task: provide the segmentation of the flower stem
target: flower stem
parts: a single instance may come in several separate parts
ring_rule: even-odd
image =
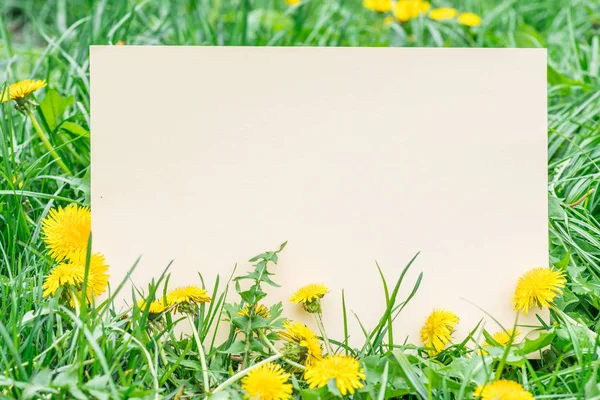
[[[269,363],[283,357],[284,356],[280,353],[265,359],[260,362],[249,367],[235,374],[225,381],[212,391],[212,394],[216,393],[224,389],[243,377],[253,370],[265,364]]]
[[[268,339],[263,331],[264,330],[258,329],[259,335],[263,342],[273,353],[277,354],[281,354],[275,347],[272,342]],[[282,357],[282,360],[288,364],[296,368],[303,370],[307,369],[304,365],[300,364],[288,359],[289,358]]]
[[[157,338],[156,341],[157,346],[159,350],[159,355],[165,367],[166,366],[168,365],[168,361],[165,354],[164,349],[163,342],[161,338]]]
[[[52,145],[47,138],[33,113],[30,108],[26,108],[26,112],[31,121],[32,125],[38,136],[48,151],[56,161],[59,167],[69,176],[73,176],[73,174],[54,149]]]
[[[191,315],[186,313],[186,316],[190,325],[192,329],[195,340],[198,348],[202,369],[204,390],[207,394],[209,391],[209,381],[207,365],[206,358],[203,346],[199,336],[198,332]]]
[[[324,341],[327,352],[330,357],[334,354],[330,343],[326,333],[324,325],[322,319],[322,313],[318,312],[314,314],[316,319],[317,325]]]
[[[251,329],[251,318],[248,323],[248,332],[246,332],[244,352],[242,363],[242,369],[246,368],[248,364],[249,353],[250,349],[250,344],[253,333]]]

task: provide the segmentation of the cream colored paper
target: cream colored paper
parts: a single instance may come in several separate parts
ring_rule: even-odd
[[[536,49],[252,48],[182,47],[93,47],[91,59],[92,137],[92,201],[94,248],[104,253],[111,266],[111,283],[115,288],[140,254],[142,258],[131,279],[143,288],[173,260],[171,286],[200,284],[197,274],[202,272],[211,289],[215,276],[228,277],[237,262],[240,273],[249,269],[248,258],[288,240],[274,278],[283,288],[268,290],[267,306],[282,300],[288,317],[301,319],[314,327],[313,320],[287,301],[294,290],[311,282],[325,283],[331,291],[324,300],[324,315],[330,335],[343,340],[341,296],[344,289],[352,342],[357,346],[363,339],[354,311],[368,330],[375,326],[384,308],[384,293],[375,262],[379,263],[391,286],[412,256],[421,251],[405,281],[399,298],[406,297],[420,271],[425,275],[417,295],[395,321],[396,339],[418,341],[418,332],[427,315],[438,306],[453,310],[462,318],[455,336],[461,339],[484,315],[473,303],[511,327],[515,319],[511,299],[518,276],[532,267],[547,265],[546,51]],[[485,327],[493,332],[499,328],[490,320]],[[519,322],[535,322],[534,313]],[[122,291],[126,302],[131,291]]]

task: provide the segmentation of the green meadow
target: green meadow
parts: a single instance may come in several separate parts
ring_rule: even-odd
[[[264,400],[353,398],[358,399],[600,399],[600,197],[598,191],[600,169],[600,3],[596,0],[431,0],[431,4],[420,0],[230,0],[144,0],[1,0],[0,5],[0,315],[0,399],[260,399]],[[418,283],[402,281],[403,274],[382,280],[381,302],[386,306],[378,325],[364,327],[364,343],[358,347],[350,346],[346,337],[327,337],[327,310],[320,307],[323,296],[340,296],[321,285],[286,289],[296,292],[291,300],[313,317],[315,330],[285,318],[281,304],[271,304],[263,289],[279,281],[271,272],[286,244],[251,258],[252,270],[212,282],[200,280],[185,288],[170,287],[168,272],[131,294],[131,309],[115,308],[112,299],[124,295],[120,286],[107,288],[109,267],[101,254],[90,252],[90,98],[89,45],[290,46],[548,48],[548,231],[550,247],[547,266],[535,266],[515,284],[515,312],[535,313],[546,307],[532,337],[521,334],[518,326],[488,331],[473,325],[470,337],[459,341],[451,335],[460,317],[443,308],[423,317],[420,342],[398,344],[393,338],[394,325],[402,323],[402,306],[411,299],[398,296],[400,285],[418,293]],[[230,332],[223,343],[212,332],[217,324]],[[136,102],[136,95],[123,86],[121,94]],[[236,289],[237,297],[225,296],[228,287]],[[348,309],[343,318],[354,318]]]

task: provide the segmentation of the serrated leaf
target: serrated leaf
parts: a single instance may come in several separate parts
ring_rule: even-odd
[[[270,307],[269,312],[270,317],[270,321],[274,321],[276,319],[282,314],[283,310],[282,302],[278,302]]]
[[[526,338],[524,342],[516,346],[517,347],[514,351],[515,354],[522,355],[526,355],[540,350],[546,347],[551,344],[556,335],[554,331],[550,332],[545,332],[540,334],[537,338],[533,339]]]

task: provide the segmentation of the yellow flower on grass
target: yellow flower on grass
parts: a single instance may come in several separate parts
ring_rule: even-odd
[[[507,346],[510,341],[512,337],[513,343],[521,333],[518,329],[509,329],[506,331],[502,330],[494,333],[492,337],[494,341],[503,346]],[[485,341],[483,344],[484,347],[489,347],[493,345],[486,342]]]
[[[380,12],[382,13],[387,12],[392,10],[393,6],[393,4],[391,0],[364,0],[363,2],[363,6],[368,9],[376,12]]]
[[[513,299],[513,303],[516,311],[523,311],[526,315],[531,307],[536,305],[541,308],[549,307],[557,295],[561,294],[566,282],[566,279],[563,272],[549,268],[539,267],[527,271],[518,281]]]
[[[396,8],[394,12],[395,17],[401,22],[405,22],[417,17],[422,13],[426,13],[430,8],[430,3],[426,1],[418,0],[399,0],[397,3]]]
[[[246,394],[245,399],[275,400],[286,400],[290,398],[292,393],[292,386],[288,381],[291,375],[283,370],[279,365],[272,363],[268,363],[250,371],[242,380],[242,387]]]
[[[47,84],[45,80],[24,80],[10,85],[8,89],[3,92],[2,99],[2,103],[6,103],[10,100],[15,100],[18,102],[22,102],[28,99],[28,98],[33,92],[46,86]]]
[[[534,400],[534,396],[522,387],[519,383],[508,380],[499,380],[489,384],[480,386],[476,388],[473,394],[476,399],[487,400]]]
[[[16,184],[19,189],[22,189],[23,187],[23,181],[19,179],[21,178],[18,176],[13,176],[12,179],[12,184],[14,185]],[[17,183],[18,181],[18,185]]]
[[[83,207],[75,204],[71,204],[64,208],[60,207],[50,210],[49,214],[42,222],[42,239],[46,244],[49,250],[49,254],[57,261],[61,261],[65,259],[72,259],[86,253],[88,245],[88,241],[91,230],[91,215],[89,207]]]
[[[192,306],[199,303],[206,303],[211,301],[211,298],[208,296],[207,291],[196,286],[186,286],[177,288],[168,293],[166,297],[167,303],[170,307],[173,306],[175,311],[186,311],[186,306]]]
[[[106,264],[104,256],[100,253],[94,253],[90,258],[88,277],[87,283],[88,297],[99,296],[105,292],[108,285],[109,274],[107,273],[108,269],[108,265]],[[85,253],[76,258],[73,262],[85,271],[86,260]]]
[[[141,299],[137,301],[137,305],[141,312],[144,312],[148,306],[148,313],[151,314],[159,314],[165,311],[167,309],[166,308],[162,301],[159,300],[150,302],[149,306],[145,299]]]
[[[479,26],[481,23],[481,18],[476,14],[469,12],[462,12],[458,17],[458,23],[467,26],[472,27]]]
[[[329,291],[327,287],[323,284],[310,284],[301,288],[291,296],[290,301],[297,304],[302,304],[303,308],[310,313],[321,312],[320,303],[320,299],[324,297]]]
[[[296,359],[298,362],[302,362],[306,365],[311,365],[322,359],[322,350],[321,345],[315,333],[309,328],[299,322],[293,323],[289,321],[285,321],[284,324],[285,331],[280,331],[279,336],[290,344],[301,347],[302,351]]]
[[[309,303],[315,300],[322,299],[327,292],[328,294],[328,288],[323,284],[309,284],[299,289],[290,299],[290,301],[297,304],[302,303]]]
[[[286,4],[289,6],[293,6],[298,4],[302,1],[300,0],[285,0]]]
[[[82,292],[86,270],[86,260],[85,255],[81,255],[72,260],[60,264],[51,270],[42,287],[44,290],[43,297],[54,296],[60,287],[64,287],[68,289],[72,289],[78,293]],[[108,267],[105,262],[104,256],[100,253],[94,253],[90,258],[88,273],[86,284],[86,293],[89,300],[104,293],[108,284]],[[66,295],[71,298],[72,291]]]
[[[74,268],[71,264],[63,263],[53,268],[45,279],[42,287],[43,291],[43,297],[54,296],[60,287],[66,287],[81,288],[84,278],[85,271],[80,268]]]
[[[307,367],[304,376],[311,389],[316,387],[319,388],[326,386],[331,379],[334,379],[338,389],[343,396],[354,393],[356,389],[364,387],[362,380],[366,379],[364,372],[360,365],[359,361],[351,357],[340,355],[336,355],[324,358],[313,365]]]
[[[438,21],[443,20],[452,19],[456,17],[458,13],[458,10],[454,8],[437,8],[433,10],[429,13],[429,17],[434,20]]]
[[[256,315],[263,318],[269,318],[270,314],[269,313],[269,309],[265,306],[261,304],[256,304],[254,307],[254,315]],[[240,310],[237,314],[237,316],[244,316],[249,317],[250,315],[250,305],[246,304]]]
[[[429,351],[429,355],[435,355],[441,352],[451,340],[451,336],[454,330],[455,326],[459,321],[459,317],[454,313],[450,311],[442,309],[436,309],[430,314],[421,330],[420,335],[421,342],[427,347],[433,349]]]

